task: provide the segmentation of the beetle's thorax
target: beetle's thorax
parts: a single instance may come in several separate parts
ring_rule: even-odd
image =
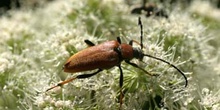
[[[142,60],[143,58],[143,51],[142,53],[141,49],[137,48],[133,48],[131,45],[127,44],[124,44],[124,43],[120,45],[117,50],[118,50],[119,56],[120,56],[122,60],[129,60],[135,58]]]
[[[133,47],[130,45],[123,43],[119,46],[119,48],[122,59],[132,59],[133,57]]]

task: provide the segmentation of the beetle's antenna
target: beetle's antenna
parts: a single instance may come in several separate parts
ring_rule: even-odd
[[[140,41],[141,49],[143,49],[143,26],[141,21],[141,17],[140,16],[138,20],[138,24],[140,27],[140,35],[141,33],[140,37]]]
[[[185,81],[185,87],[187,87],[188,83],[187,77],[185,75],[181,70],[174,65],[169,62],[164,60],[160,58],[155,57],[147,54],[142,54],[145,56],[158,60],[163,62],[166,63],[174,68],[184,77]]]

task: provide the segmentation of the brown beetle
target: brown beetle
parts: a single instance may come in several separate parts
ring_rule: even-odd
[[[119,37],[117,37],[117,40],[108,41],[100,44],[98,45],[93,45],[95,44],[88,40],[85,40],[85,43],[89,45],[90,47],[80,51],[69,58],[64,65],[63,69],[66,72],[72,73],[85,71],[99,69],[95,72],[90,74],[84,74],[71,78],[59,83],[56,85],[46,90],[47,91],[48,91],[56,87],[58,87],[70,82],[76,79],[79,79],[88,78],[94,75],[95,75],[105,69],[108,69],[113,67],[116,66],[119,68],[120,72],[119,87],[120,85],[120,98],[119,100],[120,104],[120,108],[118,109],[121,109],[123,96],[122,88],[123,84],[123,72],[121,66],[121,62],[124,61],[132,66],[140,69],[146,73],[152,76],[152,74],[151,74],[136,64],[129,61],[134,58],[141,60],[142,60],[144,56],[146,56],[163,62],[166,63],[174,68],[181,74],[182,74],[185,79],[185,87],[187,87],[188,82],[187,78],[181,70],[179,69],[174,65],[160,58],[155,57],[144,53],[142,51],[143,45],[142,41],[143,35],[143,28],[140,16],[139,20],[138,24],[139,24],[141,29],[140,44],[141,48],[133,48],[132,45],[134,41],[132,40],[128,43],[130,44],[121,43],[121,41]]]

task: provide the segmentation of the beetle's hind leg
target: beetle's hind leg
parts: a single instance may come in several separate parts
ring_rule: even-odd
[[[79,79],[88,78],[95,75],[103,70],[101,69],[97,69],[99,70],[93,73],[89,74],[87,74],[79,75],[75,77],[71,78],[61,82],[54,86],[46,90],[46,92],[57,87],[63,86],[63,85],[72,81],[76,79]]]
[[[95,46],[95,44],[89,40],[87,39],[83,41],[89,46]]]

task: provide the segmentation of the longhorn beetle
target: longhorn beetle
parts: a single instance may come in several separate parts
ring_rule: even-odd
[[[138,20],[138,24],[140,27],[140,44],[141,48],[136,48],[132,47],[134,40],[130,40],[129,44],[121,43],[121,41],[119,37],[117,37],[117,40],[107,41],[97,45],[88,40],[83,41],[91,47],[89,47],[83,50],[82,50],[75,54],[70,57],[63,66],[64,72],[67,72],[72,73],[85,71],[97,69],[97,71],[93,73],[89,74],[83,74],[66,80],[61,82],[54,86],[46,90],[47,91],[51,90],[52,89],[63,85],[72,81],[76,79],[79,79],[88,78],[97,74],[105,69],[108,69],[113,67],[116,66],[119,68],[120,74],[119,82],[120,92],[119,103],[120,101],[120,108],[118,109],[121,109],[123,97],[124,96],[122,91],[123,81],[123,72],[121,66],[121,62],[124,61],[132,66],[141,70],[147,74],[152,76],[154,76],[136,64],[131,62],[131,59],[135,58],[141,60],[146,56],[163,62],[166,63],[174,68],[181,74],[182,74],[185,80],[185,87],[187,87],[188,82],[187,78],[181,70],[174,65],[169,62],[159,58],[146,54],[142,52],[143,46],[143,27],[140,16]]]

